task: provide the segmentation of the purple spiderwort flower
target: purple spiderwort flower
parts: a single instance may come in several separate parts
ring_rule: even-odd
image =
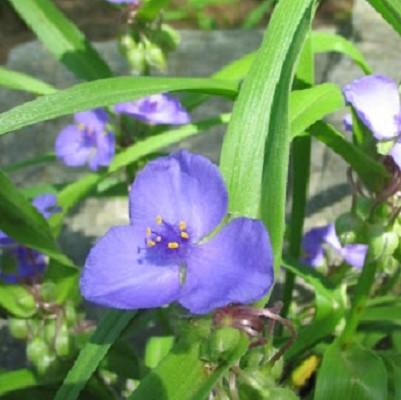
[[[371,75],[355,80],[343,88],[343,92],[346,100],[354,109],[360,119],[372,133],[375,139],[379,141],[392,141],[394,144],[389,154],[401,169],[401,107],[399,91],[396,82],[389,78],[381,75]]]
[[[368,249],[367,245],[361,244],[349,244],[342,246],[336,233],[334,224],[330,224],[325,226],[314,228],[307,232],[304,236],[302,244],[303,250],[305,255],[302,260],[307,264],[314,267],[319,267],[325,262],[325,250],[324,245],[328,245],[339,256],[347,263],[355,268],[359,269],[363,267]]]
[[[107,131],[108,115],[103,109],[98,108],[93,110],[74,114],[74,124],[68,125],[61,130],[56,140],[55,147],[55,151],[58,158],[66,165],[70,167],[78,167],[87,164],[91,170],[97,170],[101,167],[108,166],[114,156],[115,150],[115,138],[113,134]]]
[[[185,124],[189,123],[191,119],[189,114],[182,105],[178,99],[168,94],[154,94],[135,101],[123,103],[115,105],[115,111],[118,113],[129,115],[147,124],[152,125],[162,124],[177,125]]]
[[[37,251],[18,244],[17,242],[2,231],[0,231],[0,281],[7,283],[14,284],[41,275],[44,271],[46,267],[46,261],[45,256]],[[57,204],[56,196],[52,194],[43,194],[34,198],[32,202],[33,206],[47,219],[62,209]],[[11,261],[11,271],[6,271],[3,269],[5,260],[5,256],[10,264]]]
[[[233,303],[250,303],[259,299],[269,291],[273,282],[273,258],[269,237],[262,222],[246,218],[235,218],[211,238],[210,235],[219,225],[227,213],[228,196],[223,179],[217,167],[204,157],[185,151],[179,151],[169,156],[152,160],[137,176],[129,192],[130,225],[113,227],[98,241],[89,253],[80,281],[81,291],[86,300],[108,307],[124,309],[155,308],[177,301],[194,314],[205,314],[216,308]]]

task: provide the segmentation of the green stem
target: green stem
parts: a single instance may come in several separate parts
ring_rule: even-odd
[[[344,345],[348,344],[351,342],[365,308],[372,287],[375,280],[376,273],[379,263],[380,262],[376,260],[366,263],[363,268],[357,284],[351,308],[347,317],[346,325],[340,337],[340,343]]]
[[[309,180],[310,170],[311,148],[311,140],[310,136],[296,138],[293,142],[291,148],[292,164],[291,162],[292,180],[292,202],[291,217],[289,227],[289,246],[288,250],[289,256],[295,259],[299,258],[301,254],[301,243],[302,239]],[[296,76],[298,78],[294,87],[300,89],[312,86],[314,82],[314,58],[312,50],[310,36],[306,41],[300,57]],[[295,281],[295,274],[286,270],[286,278],[284,286],[282,314],[284,318],[287,316],[292,300]]]

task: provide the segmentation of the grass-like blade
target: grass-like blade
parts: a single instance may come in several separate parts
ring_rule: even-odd
[[[312,50],[314,54],[324,53],[329,52],[336,52],[347,56],[351,58],[362,70],[366,74],[371,74],[372,70],[364,56],[356,46],[350,41],[343,37],[339,35],[326,32],[322,32],[314,31],[311,35],[311,40]]]
[[[373,159],[365,152],[346,139],[341,133],[332,126],[323,122],[318,122],[311,127],[310,131],[313,137],[324,143],[347,162],[358,175],[366,186],[372,190],[378,190],[384,186],[389,179],[389,175],[384,166]]]
[[[44,95],[53,93],[57,90],[54,87],[47,83],[23,73],[15,71],[2,67],[0,67],[0,86],[10,89],[29,92],[40,95]]]
[[[37,250],[53,258],[64,265],[73,266],[72,262],[60,251],[47,222],[43,217],[20,192],[2,171],[0,171],[0,229],[20,243]]]
[[[399,0],[367,0],[383,17],[401,36],[401,4]]]
[[[288,0],[281,0],[275,8],[261,47],[244,82],[237,100],[234,106],[233,113],[223,145],[221,157],[221,169],[226,180],[230,195],[230,212],[255,218],[260,216],[261,211],[271,236],[277,269],[279,267],[284,227],[284,213],[290,139],[288,110],[289,94],[296,62],[311,24],[313,0],[302,0],[295,2]],[[263,169],[266,171],[263,187],[269,190],[265,193],[261,210]]]
[[[55,400],[74,400],[78,398],[79,394],[86,384],[112,345],[117,339],[135,315],[135,312],[111,310],[104,315],[96,330],[85,346],[81,351],[73,366],[68,373],[62,385],[58,391]]]
[[[140,385],[136,391],[127,400],[204,400],[217,382],[228,369],[232,365],[245,353],[250,342],[243,335],[238,344],[230,353],[225,355],[224,359],[218,365],[214,365],[213,369],[208,371],[206,363],[200,359],[200,349],[201,343],[199,340],[179,342],[172,350],[151,373],[142,380]]]
[[[68,19],[67,19],[51,0],[9,0],[10,3],[38,37],[47,49],[62,63],[78,77],[84,80],[91,80],[110,77],[112,74],[108,66],[78,28]]]
[[[318,374],[314,398],[314,400],[335,400],[339,399],[368,400],[387,399],[387,374],[385,366],[381,358],[371,351],[356,345],[343,349],[335,342],[328,347],[324,355],[322,364]]]
[[[171,78],[149,77],[118,77],[83,83],[37,99],[16,107],[0,115],[0,135],[27,126],[61,116],[102,106],[110,106],[118,103],[137,99],[152,94],[173,91],[197,91],[204,93],[232,96],[236,95],[238,87],[237,82],[211,79],[193,78]]]

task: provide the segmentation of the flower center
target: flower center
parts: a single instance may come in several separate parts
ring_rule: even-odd
[[[183,257],[191,242],[190,239],[190,235],[188,232],[186,221],[182,220],[177,223],[173,224],[166,221],[159,214],[155,219],[155,227],[146,227],[146,240],[145,238],[146,247],[152,254],[167,258],[176,257]]]

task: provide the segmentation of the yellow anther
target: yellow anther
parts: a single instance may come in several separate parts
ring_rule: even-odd
[[[162,237],[161,236],[157,236],[156,238],[156,242],[161,242],[162,241]]]
[[[151,228],[149,227],[147,227],[146,230],[146,236],[151,236],[152,232]]]
[[[78,129],[82,131],[86,130],[85,129],[85,125],[81,123],[78,124]]]
[[[157,216],[156,217],[156,223],[159,225],[161,225],[163,221],[162,217],[159,215]]]
[[[186,229],[186,222],[184,221],[180,221],[179,224],[179,228],[181,231],[185,231]]]
[[[156,242],[152,240],[147,240],[147,245],[148,247],[152,247],[156,245]]]
[[[180,233],[181,238],[185,239],[189,239],[189,234],[187,232],[183,231]]]
[[[168,245],[167,245],[169,249],[175,249],[179,248],[179,243],[175,242],[168,242]]]

